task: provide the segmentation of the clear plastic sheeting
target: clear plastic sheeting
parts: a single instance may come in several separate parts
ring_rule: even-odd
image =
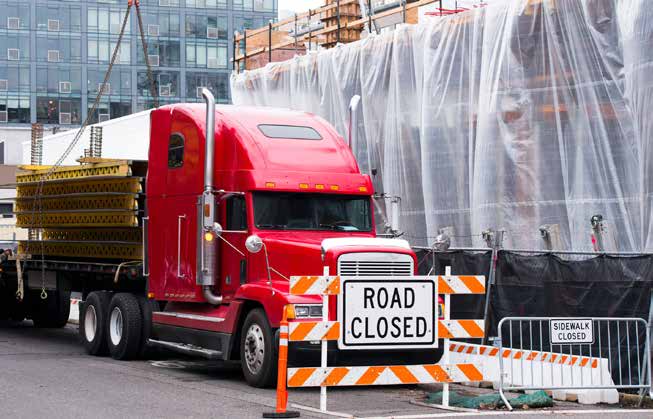
[[[399,26],[395,31],[248,72],[232,76],[232,96],[235,104],[285,107],[313,112],[329,120],[345,137],[350,97],[357,94],[362,96],[357,142],[351,145],[363,171],[372,174],[377,192],[401,197],[402,229],[414,245],[430,244],[442,228],[453,227],[453,244],[459,247],[485,245],[480,234],[486,229],[505,230],[504,247],[544,249],[539,226],[556,223],[562,249],[592,250],[590,217],[600,213],[605,221],[604,241],[608,251],[653,251],[652,191],[653,133],[653,6],[645,0],[510,0],[414,26]]]

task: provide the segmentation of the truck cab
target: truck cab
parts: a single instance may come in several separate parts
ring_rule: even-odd
[[[289,296],[289,277],[295,275],[322,275],[326,266],[330,273],[355,276],[376,275],[406,276],[415,274],[416,257],[405,240],[376,238],[372,197],[374,190],[369,176],[361,173],[348,145],[327,122],[314,114],[283,109],[215,106],[209,101],[207,110],[200,104],[168,105],[152,112],[147,191],[147,237],[148,297],[163,302],[161,310],[153,313],[152,342],[169,347],[180,344],[187,348],[200,347],[223,359],[241,359],[247,382],[256,386],[269,385],[275,377],[275,335],[285,305],[292,304],[297,318],[321,317],[321,298]],[[254,254],[247,246],[248,241],[259,244]],[[331,313],[337,313],[333,299]]]

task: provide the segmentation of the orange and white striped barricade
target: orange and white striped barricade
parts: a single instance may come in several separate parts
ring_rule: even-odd
[[[287,387],[321,387],[320,412],[327,412],[327,400],[326,389],[333,386],[386,385],[429,383],[444,383],[443,407],[448,406],[448,384],[454,382],[475,382],[484,380],[481,367],[472,363],[449,364],[450,338],[484,338],[484,320],[450,320],[450,294],[485,294],[485,278],[481,276],[451,276],[449,266],[444,276],[380,277],[352,277],[330,276],[326,266],[322,276],[291,276],[290,281],[290,293],[294,295],[319,295],[323,297],[322,319],[318,321],[296,321],[282,322],[280,334],[279,371],[277,393],[277,410],[274,415],[265,413],[264,417],[288,417],[285,413],[298,414],[287,410]],[[411,282],[425,285],[425,290],[433,290],[434,295],[428,297],[433,304],[433,318],[428,330],[432,343],[416,344],[420,348],[437,348],[439,338],[444,338],[443,363],[433,365],[400,365],[332,367],[327,366],[327,341],[338,341],[338,346],[342,349],[346,326],[343,322],[345,306],[343,295],[350,291],[349,285],[354,282],[367,283],[381,288],[386,284],[392,287],[409,287]],[[320,367],[287,368],[287,343],[300,341],[321,341],[322,346]],[[328,302],[331,295],[338,295],[338,320],[330,320]],[[444,318],[437,319],[437,297],[440,293],[445,295]],[[364,348],[387,348],[386,343],[380,341]],[[346,349],[358,349],[357,343],[352,343]],[[402,308],[393,307],[393,313],[402,312]],[[416,298],[416,292],[407,293]]]

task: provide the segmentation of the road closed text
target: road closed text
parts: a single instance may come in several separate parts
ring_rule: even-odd
[[[434,283],[429,281],[409,281],[403,282],[389,281],[354,280],[345,282],[339,309],[343,318],[341,338],[343,348],[350,349],[357,347],[375,348],[399,346],[414,347],[432,347],[437,344],[435,325],[436,317],[436,296]]]
[[[594,339],[593,334],[593,324],[591,319],[552,319],[550,322],[550,338],[552,344],[580,344],[593,343]]]

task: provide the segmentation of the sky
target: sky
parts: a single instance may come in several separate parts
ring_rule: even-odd
[[[294,13],[298,13],[306,11],[310,8],[316,8],[321,6],[325,3],[324,0],[278,0],[278,11],[289,11]]]

